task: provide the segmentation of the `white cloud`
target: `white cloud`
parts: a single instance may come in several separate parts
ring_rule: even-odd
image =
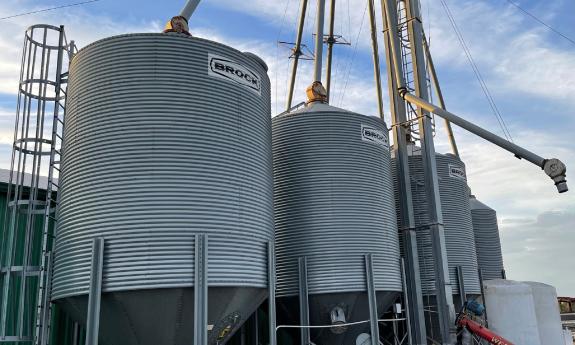
[[[575,243],[575,208],[565,211],[543,212],[518,224],[500,224],[504,253],[504,261],[508,274],[508,278],[516,280],[532,280],[545,282],[556,287],[559,295],[570,296],[575,296],[575,277],[572,273],[573,253],[573,243]]]
[[[160,31],[160,24],[156,22],[127,23],[114,21],[107,17],[92,14],[81,8],[71,8],[57,11],[41,13],[30,16],[18,17],[2,21],[2,34],[0,38],[0,93],[16,94],[18,89],[23,39],[25,30],[33,24],[44,23],[55,25],[64,24],[68,39],[74,39],[79,47],[83,46],[101,38],[122,33]],[[0,13],[19,13],[44,8],[45,5],[37,5],[15,0],[1,0],[0,5]]]
[[[575,91],[575,54],[573,49],[568,50],[555,45],[550,39],[552,34],[540,26],[533,26],[532,19],[527,18],[514,7],[497,6],[491,3],[465,0],[456,2],[447,0],[476,62],[492,91],[501,98],[510,96],[525,98],[526,102],[533,101],[527,97],[533,95],[552,100],[558,100],[571,105],[575,105],[575,100],[572,96]],[[432,48],[433,55],[443,73],[463,71],[471,71],[466,58],[449,22],[446,18],[442,6],[432,6],[430,12]]]
[[[14,138],[13,139],[14,131],[15,111],[11,109],[4,108],[0,108],[0,145],[12,145]]]

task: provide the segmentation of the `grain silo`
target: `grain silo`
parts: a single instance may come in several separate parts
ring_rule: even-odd
[[[373,277],[377,298],[377,310],[381,314],[387,311],[402,289],[399,259],[399,250],[391,173],[387,126],[378,118],[361,115],[318,102],[296,111],[277,116],[272,120],[273,136],[277,275],[278,317],[292,324],[306,324],[300,319],[298,323],[297,307],[303,286],[307,286],[309,297],[309,325],[333,325],[370,320],[367,287],[366,259],[369,255],[373,261]],[[369,332],[369,322],[353,326],[311,330],[311,341],[318,344],[355,344],[361,333]],[[302,261],[308,266],[302,272]]]
[[[268,295],[268,245],[273,239],[273,196],[270,105],[270,86],[265,63],[253,54],[243,53],[225,45],[183,34],[170,33],[117,35],[98,41],[80,50],[71,63],[67,103],[65,134],[66,146],[62,162],[61,191],[52,298],[78,320],[85,323],[87,306],[93,239],[104,238],[100,338],[104,344],[116,344],[119,338],[124,345],[194,344],[194,289],[202,281],[207,281],[207,314],[208,344],[223,344]],[[197,262],[207,262],[205,271]]]
[[[436,154],[436,158],[442,214],[444,222],[444,230],[450,280],[454,295],[458,295],[461,287],[459,281],[461,277],[466,295],[479,295],[481,291],[478,274],[478,268],[469,201],[469,195],[464,163],[452,154]],[[409,166],[411,174],[411,184],[414,212],[417,231],[418,252],[422,287],[423,294],[428,296],[431,302],[435,293],[435,270],[431,239],[428,227],[428,206],[426,200],[424,181],[424,174],[420,148],[410,144],[409,149]],[[454,301],[459,304],[461,298],[455,298]],[[460,278],[458,271],[462,274]]]
[[[470,203],[476,251],[477,253],[478,265],[481,270],[483,280],[498,279],[505,278],[500,237],[499,234],[496,211],[478,200],[474,195],[470,195]]]

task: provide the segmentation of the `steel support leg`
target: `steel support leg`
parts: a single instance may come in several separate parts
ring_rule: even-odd
[[[466,301],[466,294],[464,278],[462,266],[457,266],[456,269],[456,273],[458,281],[458,291],[460,298],[461,306],[463,306]]]
[[[483,274],[481,269],[479,269],[478,272],[480,285],[480,289],[482,298],[483,305],[485,306],[486,304],[484,288]],[[484,312],[485,323],[485,327],[489,327],[488,312],[487,307]]]
[[[255,345],[259,344],[258,341],[258,331],[257,324],[258,320],[259,306],[254,312],[247,320],[245,324],[242,327],[242,340],[241,345],[250,345],[255,344]]]
[[[391,6],[389,13],[396,24],[396,17],[397,9],[395,1],[381,0],[382,17],[384,32],[385,53],[388,78],[389,97],[394,139],[396,152],[399,210],[399,220],[398,225],[404,248],[406,310],[410,320],[408,327],[411,339],[410,344],[427,345],[427,338],[419,265],[418,249],[415,229],[415,220],[413,206],[407,146],[411,136],[407,127],[403,125],[407,120],[405,104],[401,99],[398,92],[398,81],[403,75],[402,64],[394,64],[394,54],[399,53],[398,59],[402,58],[400,51],[394,51],[392,41],[397,39],[397,26],[389,24],[387,16],[387,6]],[[399,72],[399,78],[395,75]]]
[[[72,345],[80,345],[80,327],[79,323],[75,322],[73,324],[73,330]]]
[[[455,314],[453,304],[452,288],[450,282],[441,204],[439,190],[439,184],[436,161],[436,157],[431,120],[428,112],[419,106],[417,110],[423,168],[425,176],[425,188],[429,214],[429,219],[432,224],[430,228],[434,260],[438,310],[438,314],[442,341],[447,344],[455,343]],[[422,29],[419,0],[405,0],[408,18],[408,29],[410,38],[415,89],[415,93],[423,99],[429,99],[423,45]]]
[[[423,168],[425,179],[425,193],[428,206],[431,239],[435,270],[435,279],[439,325],[441,336],[441,341],[445,344],[453,344],[455,340],[455,317],[451,283],[449,278],[443,222],[439,191],[436,162],[436,157],[429,111],[420,106],[417,110]],[[418,0],[404,0],[407,12],[409,33],[415,90],[416,94],[423,100],[428,99],[424,54],[422,47],[422,26],[421,26]],[[402,59],[399,38],[395,31],[398,26],[396,12],[396,3],[391,0],[387,0],[384,9],[389,28],[394,31],[389,31],[391,54],[395,72],[397,91],[405,99],[404,95],[408,90],[402,74]]]
[[[366,282],[370,316],[371,345],[379,345],[379,332],[378,321],[377,300],[373,272],[373,259],[372,254],[367,254],[365,258]]]
[[[416,231],[412,229],[406,229],[399,234],[403,239],[404,247],[405,283],[405,289],[407,314],[410,320],[409,327],[409,333],[412,338],[410,344],[425,345],[427,334],[425,321],[423,297],[422,293],[418,249],[417,244]]]
[[[247,334],[246,325],[244,324],[240,329],[240,345],[247,345],[247,341],[246,338]]]
[[[276,285],[275,262],[275,251],[274,242],[270,241],[268,244],[268,274],[269,292],[268,303],[269,335],[270,339],[269,344],[272,345],[276,345],[276,300],[275,289]]]
[[[259,309],[257,309],[253,315],[253,330],[252,328],[253,336],[253,340],[255,345],[259,345],[259,319],[258,317],[259,313]],[[274,331],[275,333],[275,328]]]
[[[299,59],[302,54],[301,47],[302,35],[303,35],[305,20],[306,13],[308,0],[302,0],[300,7],[301,9],[299,18],[297,34],[296,41],[293,51],[294,62],[293,62],[291,71],[290,75],[290,79],[288,89],[288,94],[287,98],[286,111],[290,110],[292,106],[293,95],[297,72]]]
[[[300,326],[309,326],[309,309],[308,292],[307,269],[307,257],[301,257],[298,259],[299,267],[299,293],[300,315]],[[301,328],[301,339],[300,343],[303,345],[308,345],[310,342],[310,333],[309,328]]]
[[[379,52],[377,36],[377,30],[375,13],[374,0],[368,0],[368,9],[369,13],[371,34],[372,48],[372,52],[374,68],[374,78],[376,89],[376,98],[378,106],[378,113],[381,119],[384,119],[383,100],[382,95],[381,76],[379,58]]]
[[[426,60],[429,73],[430,80],[434,87],[437,98],[442,109],[446,109],[445,103],[441,88],[439,84],[438,78],[433,61],[425,35],[423,35],[423,45],[425,52]],[[455,138],[453,132],[451,124],[449,121],[444,119],[445,130],[446,130],[448,139],[453,153],[456,157],[460,158],[459,152]]]
[[[197,234],[195,237],[195,262],[194,285],[194,345],[207,345],[208,307],[208,293],[207,270],[208,248],[208,235],[204,234]]]
[[[411,345],[413,344],[412,332],[411,328],[412,328],[411,320],[409,295],[408,291],[407,278],[404,258],[401,258],[400,263],[401,270],[402,276],[402,284],[405,308],[405,316],[407,324],[407,334],[408,344]]]
[[[336,0],[331,0],[330,3],[329,31],[327,39],[327,43],[328,47],[326,63],[326,87],[328,102],[329,102],[331,90],[331,79],[332,69],[333,51],[333,47],[336,42],[334,35],[334,28],[335,14]]]
[[[98,345],[100,310],[102,289],[103,273],[104,251],[105,243],[103,238],[96,238],[93,240],[92,251],[92,256],[90,282],[86,335],[86,345]]]

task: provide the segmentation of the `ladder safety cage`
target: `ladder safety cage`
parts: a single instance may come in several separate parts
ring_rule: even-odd
[[[53,240],[58,202],[58,182],[64,134],[64,121],[68,63],[76,50],[73,41],[68,42],[63,26],[39,24],[26,29],[23,48],[9,180],[0,239],[0,344],[12,342],[25,344],[48,345],[51,319],[50,283]]]

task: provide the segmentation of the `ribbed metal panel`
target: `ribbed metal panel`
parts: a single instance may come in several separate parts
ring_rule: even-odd
[[[352,113],[326,105],[314,105],[295,113],[274,117],[273,124],[274,181],[275,187],[275,208],[278,296],[291,296],[297,294],[298,281],[297,258],[305,255],[308,259],[308,281],[310,294],[361,291],[366,291],[364,254],[373,253],[376,289],[380,291],[401,291],[401,281],[399,263],[399,250],[390,166],[389,148],[362,140],[362,126],[367,126],[387,135],[385,123],[377,118]]]
[[[469,201],[469,188],[465,179],[465,164],[451,154],[437,154],[436,159],[438,174],[440,195],[444,227],[449,273],[452,287],[455,295],[459,286],[456,273],[456,266],[462,266],[464,278],[465,289],[467,294],[480,294],[477,259]],[[424,294],[435,294],[435,270],[431,239],[429,231],[426,227],[429,223],[428,208],[425,191],[423,165],[419,149],[415,147],[409,158],[409,162],[414,212],[417,230],[417,238],[422,290]],[[395,167],[395,159],[393,158],[394,178],[396,178]],[[449,173],[451,168],[455,168],[456,172]]]
[[[498,279],[502,279],[503,263],[501,244],[498,227],[496,211],[486,205],[475,198],[475,196],[470,196],[470,203],[475,242],[478,264],[482,271],[483,280]]]
[[[103,292],[194,286],[194,234],[205,233],[209,235],[208,286],[267,287],[267,242],[273,239],[273,197],[270,106],[270,85],[263,62],[253,56],[211,41],[175,34],[131,34],[101,40],[81,50],[74,59],[70,69],[65,134],[66,146],[62,163],[61,192],[53,286],[53,299],[88,293],[90,271],[91,240],[100,235],[106,239]],[[235,81],[209,75],[208,54],[214,54],[231,60],[257,73],[261,80],[261,95]]]

